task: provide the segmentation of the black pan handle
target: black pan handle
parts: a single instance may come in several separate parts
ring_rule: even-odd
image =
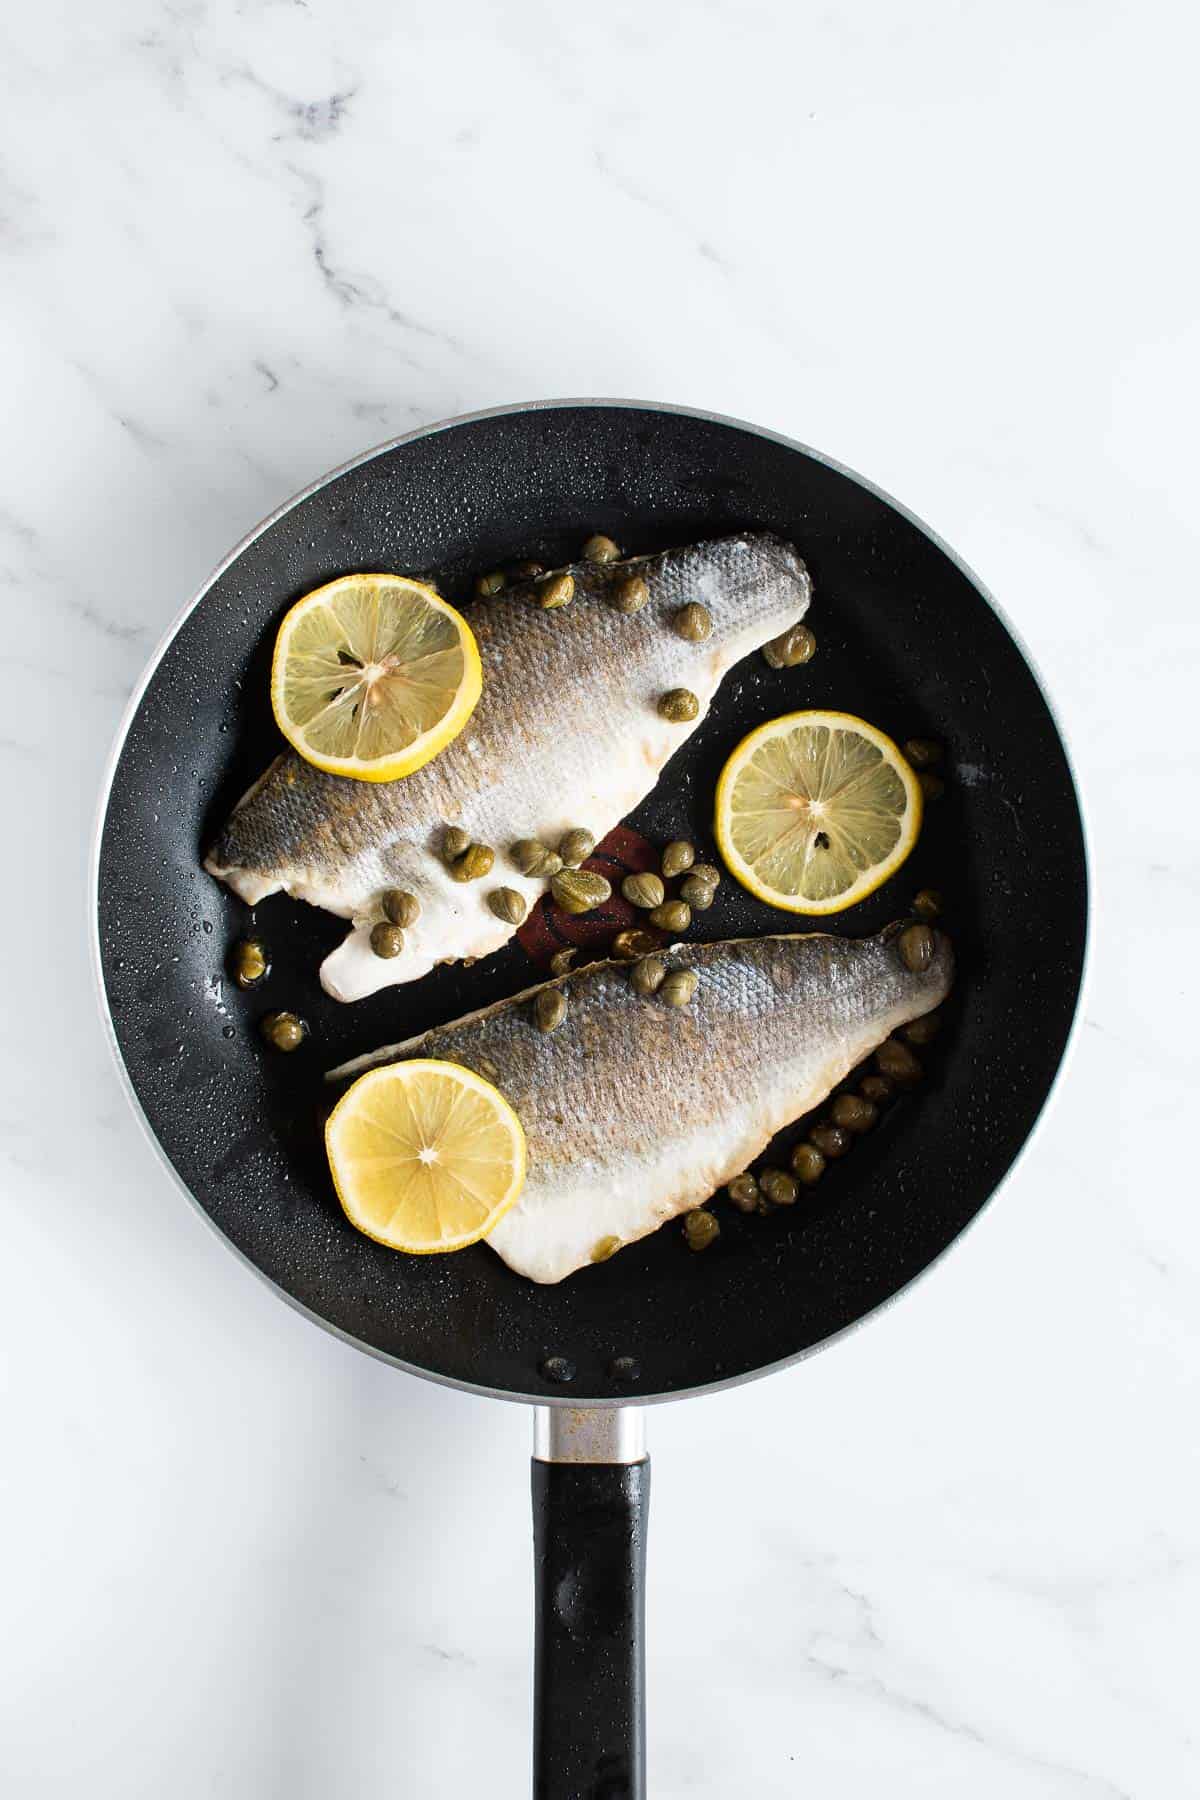
[[[644,1585],[650,1466],[644,1450],[641,1409],[538,1409],[532,1477],[536,1597],[534,1708],[534,1800],[645,1800],[645,1736]]]

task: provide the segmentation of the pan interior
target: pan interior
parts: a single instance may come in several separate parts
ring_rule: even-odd
[[[892,1296],[938,1256],[978,1211],[1017,1154],[1042,1105],[1065,1046],[1077,998],[1087,917],[1082,831],[1069,766],[1039,686],[1008,633],[967,574],[920,527],[848,474],[795,447],[722,420],[636,407],[566,405],[473,418],[382,450],[306,495],[253,539],[182,622],[154,671],[120,750],[102,832],[98,888],[101,967],[117,1045],[148,1122],[173,1166],[220,1231],[286,1295],[368,1349],[444,1380],[519,1397],[630,1400],[728,1381],[814,1348]],[[329,1183],[320,1134],[324,1068],[515,992],[537,977],[519,944],[471,969],[441,969],[424,981],[345,1008],[321,993],[315,972],[345,924],[280,895],[261,905],[253,924],[270,946],[274,972],[262,992],[241,994],[225,973],[229,948],[251,919],[243,905],[200,870],[200,844],[279,748],[266,697],[273,630],[290,604],[309,589],[354,568],[435,573],[449,598],[465,600],[473,574],[524,557],[559,563],[598,530],[638,553],[746,527],[771,529],[795,541],[813,574],[816,658],[804,669],[773,671],[756,655],[728,677],[710,714],[630,823],[653,843],[689,835],[711,855],[710,801],[724,757],[755,722],[803,706],[858,712],[898,739],[931,735],[947,745],[947,789],[901,875],[828,928],[861,936],[904,911],[922,884],[942,889],[961,969],[946,1028],[927,1056],[928,1078],[798,1206],[764,1220],[720,1207],[721,1240],[701,1256],[688,1252],[676,1225],[553,1288],[515,1277],[485,1245],[445,1258],[396,1256],[345,1224]],[[758,935],[781,928],[780,917],[726,880],[694,938]],[[293,1056],[268,1055],[255,1034],[259,1016],[286,1005],[311,1021],[311,1040]],[[568,1388],[542,1373],[548,1359],[567,1359],[575,1374]]]

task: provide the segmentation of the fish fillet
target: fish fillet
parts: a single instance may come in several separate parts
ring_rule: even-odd
[[[518,872],[504,852],[516,840],[533,837],[554,845],[569,828],[582,827],[600,839],[643,799],[695,725],[670,723],[659,716],[655,701],[666,690],[684,686],[698,695],[701,719],[723,676],[736,662],[804,616],[811,590],[806,570],[792,546],[766,534],[743,534],[613,565],[574,564],[576,594],[570,605],[545,613],[533,603],[528,583],[472,611],[485,676],[481,700],[463,732],[423,769],[392,783],[372,784],[324,774],[290,753],[278,758],[242,799],[205,857],[205,867],[252,905],[280,889],[353,921],[353,929],[321,966],[322,985],[345,1002],[421,977],[440,960],[487,956],[508,941],[515,928],[490,912],[486,894],[500,885],[516,888],[531,907],[545,885]],[[370,950],[369,934],[388,886],[416,894],[422,911],[399,956],[382,960]],[[441,834],[452,823],[497,851],[492,876],[467,884],[454,881],[437,855]],[[700,601],[713,617],[713,634],[703,643],[685,642],[670,629],[671,617],[687,601]],[[641,612],[623,616],[610,604],[613,585],[633,572],[644,576],[650,597]]]
[[[557,982],[569,999],[564,1023],[547,1035],[536,1030],[530,992],[341,1067],[330,1080],[412,1054],[460,1062],[496,1084],[521,1118],[529,1148],[526,1184],[516,1205],[488,1236],[493,1247],[514,1270],[539,1283],[554,1283],[589,1263],[606,1239],[628,1245],[708,1198],[759,1154],[775,1133],[819,1104],[837,1083],[898,1027],[938,1005],[951,987],[953,961],[949,940],[938,932],[934,961],[922,974],[907,970],[893,940],[804,935],[674,947],[671,966],[695,970],[699,984],[689,1006],[674,1010],[658,997],[640,998],[630,984],[628,964],[594,964]]]

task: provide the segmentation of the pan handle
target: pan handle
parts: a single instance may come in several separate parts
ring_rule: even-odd
[[[650,1476],[641,1408],[537,1408],[532,1479],[535,1568],[534,1800],[645,1800],[644,1576]]]

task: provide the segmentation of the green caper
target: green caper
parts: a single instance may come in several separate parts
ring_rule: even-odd
[[[662,694],[657,703],[657,709],[661,717],[673,723],[691,722],[698,717],[700,709],[699,700],[693,692],[684,688],[676,688]]]
[[[713,629],[712,617],[706,608],[698,603],[693,602],[685,605],[676,612],[671,621],[672,630],[683,640],[689,642],[702,642],[709,638]]]
[[[912,1021],[904,1027],[902,1035],[908,1043],[917,1047],[922,1047],[931,1043],[941,1029],[942,1019],[939,1012],[932,1011]]]
[[[554,876],[551,882],[551,891],[554,899],[561,909],[571,915],[581,915],[601,905],[611,897],[611,886],[604,877],[589,871],[566,869]]]
[[[909,1048],[897,1038],[891,1036],[876,1051],[876,1063],[880,1072],[898,1086],[911,1086],[920,1081],[923,1072],[920,1063]]]
[[[583,828],[577,828],[567,831],[557,849],[564,865],[571,867],[576,867],[584,862],[594,852],[596,840],[592,834]]]
[[[928,803],[935,803],[943,797],[945,790],[945,783],[939,776],[928,771],[921,771],[918,776],[918,780],[924,799]]]
[[[683,900],[669,900],[655,907],[649,914],[649,922],[658,929],[673,933],[685,932],[691,924],[691,907]]]
[[[370,946],[375,955],[384,959],[392,959],[402,952],[404,945],[404,933],[399,927],[387,922],[379,922],[372,927],[370,934]]]
[[[636,993],[643,996],[648,996],[657,992],[664,982],[667,973],[666,966],[662,958],[656,955],[648,955],[635,962],[630,971],[630,983]]]
[[[835,1159],[845,1155],[851,1146],[851,1138],[849,1132],[842,1127],[831,1123],[823,1123],[815,1126],[809,1131],[809,1142],[827,1159]]]
[[[492,571],[479,576],[475,583],[475,593],[478,598],[489,598],[503,590],[506,584],[506,575],[500,571]]]
[[[755,1211],[760,1197],[758,1183],[753,1175],[747,1172],[734,1178],[727,1186],[727,1193],[734,1206],[743,1213],[751,1213]]]
[[[510,848],[511,859],[524,875],[547,879],[560,871],[563,865],[561,856],[536,839],[521,839]]]
[[[935,740],[924,738],[911,738],[903,744],[903,753],[912,768],[919,770],[930,768],[942,760],[943,749],[941,744]]]
[[[553,1032],[562,1022],[567,1012],[567,996],[561,989],[554,987],[545,987],[537,994],[534,1005],[535,1020],[538,1030],[544,1033]]]
[[[859,1086],[859,1091],[863,1098],[878,1107],[888,1103],[894,1096],[894,1084],[885,1076],[877,1074],[869,1074],[862,1079]]]
[[[661,906],[665,898],[665,887],[659,876],[650,872],[628,874],[621,883],[622,894],[631,905],[644,910],[650,910]]]
[[[270,966],[265,948],[261,941],[252,938],[241,940],[234,948],[231,960],[231,968],[234,981],[241,989],[250,989],[263,981],[269,972]]]
[[[450,873],[455,880],[461,882],[473,881],[487,875],[493,867],[495,856],[491,847],[483,844],[471,843],[464,853],[450,865]]]
[[[619,960],[630,961],[649,955],[657,949],[659,941],[652,932],[636,927],[623,929],[614,936],[611,946],[611,954]]]
[[[584,560],[602,564],[610,563],[618,560],[621,554],[619,546],[609,537],[603,534],[594,534],[584,543],[581,555]]]
[[[793,1151],[791,1158],[791,1169],[797,1181],[805,1186],[812,1186],[819,1180],[826,1167],[826,1159],[821,1150],[811,1143],[799,1143]]]
[[[619,1251],[622,1246],[622,1240],[614,1235],[609,1235],[598,1240],[591,1250],[589,1259],[593,1264],[600,1263],[608,1260]]]
[[[706,1249],[717,1240],[720,1234],[719,1222],[714,1215],[702,1209],[696,1209],[684,1214],[684,1233],[687,1244],[690,1249],[698,1252]]]
[[[675,1008],[687,1007],[695,992],[698,984],[698,977],[693,970],[676,970],[667,974],[658,991],[661,998],[669,1005]]]
[[[405,890],[392,888],[384,891],[381,897],[381,907],[386,919],[392,924],[404,928],[410,928],[420,915],[420,904],[415,895]]]
[[[928,921],[938,918],[943,908],[943,899],[940,890],[925,888],[917,893],[913,901],[913,911],[921,918]]]
[[[695,865],[690,872],[690,879],[702,881],[714,889],[720,884],[721,878],[720,872],[714,865],[703,863]]]
[[[510,887],[502,887],[491,890],[487,897],[488,906],[495,916],[505,922],[515,926],[521,924],[526,915],[527,910],[525,900],[518,891]]]
[[[680,898],[695,911],[708,910],[713,905],[715,897],[715,887],[692,873],[682,882],[679,890]]]
[[[289,1052],[299,1047],[307,1034],[307,1027],[303,1020],[293,1013],[286,1011],[276,1011],[266,1015],[261,1022],[260,1030],[267,1043],[277,1050]]]
[[[789,1206],[795,1204],[798,1197],[798,1189],[796,1180],[782,1169],[768,1168],[760,1172],[758,1179],[761,1192],[772,1206]]]
[[[573,946],[567,946],[557,951],[551,958],[549,964],[550,972],[555,977],[562,976],[568,972],[577,953],[577,948]]]
[[[877,1108],[871,1100],[852,1093],[844,1093],[837,1096],[831,1105],[831,1115],[834,1125],[856,1134],[862,1134],[868,1131],[876,1124],[878,1116]]]
[[[810,661],[816,650],[816,640],[812,632],[802,624],[796,624],[763,647],[763,654],[770,667],[777,669],[801,665]]]
[[[936,953],[936,940],[933,932],[927,924],[915,923],[907,926],[897,937],[897,950],[904,965],[911,973],[918,974],[926,972],[932,964]]]
[[[526,580],[535,579],[545,573],[544,565],[535,560],[527,559],[514,565],[511,572],[515,578]]]
[[[619,613],[630,615],[640,611],[647,603],[649,596],[649,589],[646,580],[640,574],[631,574],[616,584],[612,594],[612,604]]]
[[[458,859],[470,846],[471,841],[469,833],[457,826],[448,826],[444,831],[441,844],[441,853],[444,860],[449,863]]]
[[[666,879],[671,879],[690,870],[695,860],[694,846],[686,840],[672,840],[665,847],[662,853],[660,865],[662,874]]]
[[[574,577],[569,573],[557,573],[543,578],[539,581],[536,591],[536,596],[539,607],[543,610],[554,610],[565,606],[573,600],[575,589]]]

